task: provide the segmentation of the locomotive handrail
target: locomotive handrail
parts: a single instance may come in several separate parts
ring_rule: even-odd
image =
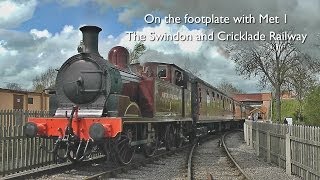
[[[76,117],[77,116],[78,108],[78,106],[74,106],[71,112],[71,114],[68,120],[67,129],[66,127],[65,135],[71,135],[73,134],[72,121],[74,113],[76,113]]]

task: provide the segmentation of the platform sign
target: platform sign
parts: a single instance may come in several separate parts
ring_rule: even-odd
[[[292,118],[288,117],[287,116],[286,120],[288,123],[286,124],[291,125],[293,124],[293,122]]]

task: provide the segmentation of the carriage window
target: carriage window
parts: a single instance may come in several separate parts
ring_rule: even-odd
[[[201,88],[199,88],[199,100],[200,104],[202,100],[201,92]]]
[[[180,86],[183,85],[183,77],[181,71],[177,70],[175,70],[175,84]]]
[[[225,109],[225,97],[224,99],[221,95],[222,105],[223,109]]]
[[[167,67],[162,65],[159,65],[158,68],[158,73],[157,73],[159,78],[166,78],[167,76]]]

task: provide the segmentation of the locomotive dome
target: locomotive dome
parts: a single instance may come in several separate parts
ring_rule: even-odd
[[[109,61],[116,66],[121,69],[124,69],[128,67],[129,59],[129,53],[127,49],[121,46],[115,46],[109,51],[108,56]]]

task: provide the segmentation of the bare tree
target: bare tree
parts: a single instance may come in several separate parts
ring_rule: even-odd
[[[281,114],[281,103],[280,99],[281,95],[281,89],[289,78],[296,76],[292,73],[292,69],[299,67],[303,67],[307,68],[312,71],[318,67],[318,63],[302,52],[295,46],[294,41],[287,41],[274,40],[270,41],[264,41],[248,43],[247,44],[239,43],[231,44],[227,45],[226,49],[230,55],[231,60],[233,60],[236,64],[236,69],[239,74],[248,77],[258,77],[262,87],[266,87],[268,85],[275,89],[276,107],[276,120],[280,122]]]
[[[48,88],[52,88],[54,87],[57,74],[57,71],[53,68],[51,67],[43,73],[37,76],[33,79],[33,87],[34,91],[38,92],[42,92],[43,90]]]
[[[135,45],[133,49],[129,51],[130,61],[130,63],[136,63],[140,61],[138,60],[141,56],[142,55],[145,53],[146,49],[145,44],[144,46],[143,42],[139,41],[141,42],[139,42],[136,44]]]
[[[217,88],[221,91],[228,95],[232,95],[242,93],[244,93],[244,91],[236,87],[231,83],[227,82],[223,80],[224,81],[222,81],[219,83]]]
[[[200,77],[203,75],[200,73],[200,69],[196,66],[192,65],[191,61],[188,57],[184,62],[183,66],[182,68],[188,72],[198,77]]]
[[[6,88],[12,90],[16,90],[20,91],[23,90],[20,84],[16,83],[7,83],[6,86]]]

